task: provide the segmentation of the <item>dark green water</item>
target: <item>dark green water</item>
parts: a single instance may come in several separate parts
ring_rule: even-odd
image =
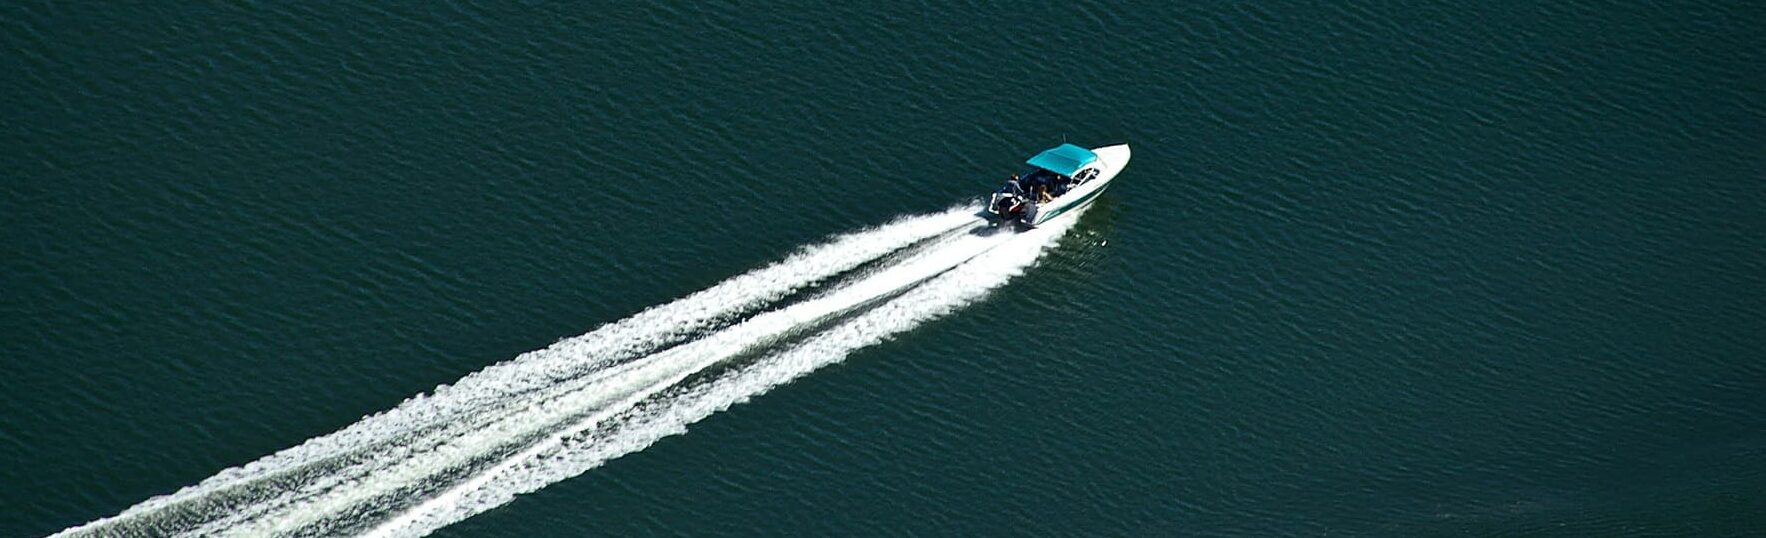
[[[378,6],[11,3],[0,8],[0,365],[0,536],[39,536],[99,519],[340,428],[485,367],[708,287],[838,233],[943,209],[984,191],[1030,153],[1059,142],[1135,145],[1134,164],[1044,257],[1003,288],[643,448],[437,532],[439,536],[634,535],[951,535],[1758,536],[1766,531],[1766,12],[1754,2],[1589,3],[1098,4],[820,7],[819,3],[631,5],[465,2]],[[370,522],[389,514],[352,507],[344,517]]]

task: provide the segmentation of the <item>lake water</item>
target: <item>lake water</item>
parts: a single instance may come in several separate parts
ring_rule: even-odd
[[[1164,2],[829,6],[810,2],[593,5],[464,1],[391,5],[11,2],[0,8],[0,164],[0,535],[548,535],[1759,536],[1766,532],[1766,9],[1753,2],[1178,4]],[[1100,200],[1076,219],[1023,234],[972,235],[965,207],[1036,152],[1065,140],[1087,146],[1132,143],[1135,159]]]

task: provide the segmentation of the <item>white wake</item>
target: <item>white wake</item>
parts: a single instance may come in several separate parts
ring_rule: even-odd
[[[843,235],[697,293],[481,371],[340,430],[217,475],[173,494],[147,500],[115,516],[63,531],[62,535],[114,534],[223,535],[323,535],[420,536],[641,448],[713,413],[981,297],[1030,265],[1075,219],[1019,234],[980,235],[960,232],[977,224],[970,209],[955,209],[943,213],[902,219],[879,228]],[[791,295],[893,255],[883,266],[852,276],[816,296],[735,321]],[[724,371],[713,367],[752,354]],[[782,351],[768,349],[796,339]]]

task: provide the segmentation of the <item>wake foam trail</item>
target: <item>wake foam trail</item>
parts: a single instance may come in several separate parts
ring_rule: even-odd
[[[677,357],[658,357],[645,363],[657,372],[631,381],[636,388],[619,403],[559,431],[386,521],[367,534],[374,537],[420,536],[513,500],[517,496],[585,472],[619,456],[641,450],[663,437],[686,432],[687,425],[839,360],[854,352],[978,300],[1028,267],[1078,219],[1072,217],[1022,234],[958,245],[943,245],[917,262],[910,262],[808,302],[766,314],[710,338],[684,346],[717,346],[772,331],[808,317],[830,315],[862,296],[880,296],[907,286],[911,289],[798,344],[703,383],[683,387],[680,382],[731,354],[684,351]]]
[[[963,233],[943,239],[897,263],[846,282],[823,295],[765,313],[696,340],[620,366],[547,399],[525,401],[520,412],[490,424],[448,429],[425,441],[438,448],[389,458],[372,467],[371,480],[303,495],[301,501],[282,504],[275,511],[249,521],[229,522],[213,529],[251,536],[326,523],[335,515],[356,511],[381,499],[429,496],[422,506],[444,505],[479,489],[504,470],[554,446],[573,431],[590,428],[647,397],[715,364],[905,289],[947,271],[1009,239],[1009,233],[984,236]],[[523,440],[526,448],[510,451],[511,440]],[[437,482],[455,482],[437,488]]]
[[[339,431],[313,439],[239,467],[227,469],[195,485],[142,502],[115,516],[64,530],[58,536],[136,532],[156,534],[200,534],[224,530],[246,520],[283,512],[292,491],[307,496],[354,489],[377,482],[388,461],[459,450],[452,436],[466,428],[491,437],[500,431],[482,426],[506,422],[509,415],[525,415],[527,407],[550,402],[563,406],[580,402],[559,396],[581,393],[586,379],[618,378],[622,362],[685,340],[694,334],[913,245],[977,223],[973,208],[954,208],[941,213],[904,218],[876,228],[838,236],[822,244],[805,248],[778,262],[738,276],[678,300],[644,310],[628,318],[470,374],[451,386],[438,386],[431,394],[415,396],[389,411],[367,417]],[[287,526],[276,526],[272,532],[290,531]]]

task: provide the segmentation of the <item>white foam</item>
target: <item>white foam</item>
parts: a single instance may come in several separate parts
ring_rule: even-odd
[[[557,389],[562,383],[606,369],[611,364],[674,343],[710,326],[921,241],[974,223],[973,208],[955,208],[940,213],[903,218],[879,227],[838,236],[822,244],[805,248],[778,262],[738,276],[678,300],[644,310],[635,315],[468,375],[452,386],[439,386],[432,394],[415,396],[389,411],[367,417],[339,431],[313,439],[239,467],[227,469],[195,485],[139,503],[120,514],[62,531],[60,535],[80,534],[134,518],[152,514],[268,478],[284,475],[337,457],[368,455],[369,461],[353,464],[305,483],[306,490],[341,488],[376,467],[374,462],[411,450],[400,442],[434,428],[456,424],[463,419],[482,420],[496,410],[516,407],[534,397],[531,393]],[[215,524],[261,515],[281,494],[206,516]]]
[[[353,511],[377,497],[419,488],[432,477],[468,466],[508,445],[511,440],[541,434],[542,440],[484,470],[473,471],[473,477],[440,493],[425,503],[445,503],[453,494],[476,489],[478,479],[494,475],[502,465],[521,461],[529,454],[545,449],[571,430],[589,427],[696,372],[765,342],[907,287],[948,270],[1005,239],[1005,235],[985,237],[961,234],[915,255],[905,261],[847,283],[828,294],[755,317],[705,337],[619,367],[611,373],[596,373],[592,381],[562,394],[553,393],[549,398],[524,400],[521,411],[488,425],[444,429],[404,446],[414,450],[363,467],[371,473],[372,481],[352,482],[347,489],[329,485],[304,489],[293,496],[301,500],[281,504],[273,511],[248,521],[219,521],[215,528],[251,535],[302,527],[345,511]],[[571,426],[573,416],[588,414]]]
[[[984,236],[945,233],[973,222],[970,210],[952,210],[843,236],[689,296],[476,373],[336,432],[222,473],[172,495],[150,499],[116,516],[66,530],[60,534],[107,534],[141,529],[154,534],[255,536],[285,534],[334,534],[380,520],[370,536],[419,536],[649,445],[659,438],[684,431],[686,425],[979,298],[1025,268],[1076,219],[1070,218],[1023,234]],[[694,335],[812,285],[941,234],[942,238],[900,260],[843,282],[819,296],[769,311],[703,336]],[[813,333],[787,351],[766,356],[689,387],[682,382],[718,364],[856,310],[852,319]],[[250,493],[195,513],[172,509],[185,501],[207,503],[231,490]]]
[[[948,247],[952,252],[980,248],[968,256],[947,254],[933,258],[961,257],[958,265],[905,293],[778,354],[771,355],[716,380],[657,398],[659,394],[710,363],[686,364],[677,375],[653,382],[648,388],[632,393],[619,409],[597,415],[564,429],[375,528],[368,536],[420,536],[512,500],[516,496],[582,473],[616,457],[643,449],[662,437],[685,432],[685,426],[843,358],[853,352],[969,304],[1016,276],[1060,237],[1075,219],[1068,218],[994,244],[981,243]],[[855,288],[892,285],[887,281],[855,284]],[[603,423],[617,416],[620,423],[603,427]],[[984,258],[969,260],[984,252]],[[821,311],[812,305],[809,312]]]

